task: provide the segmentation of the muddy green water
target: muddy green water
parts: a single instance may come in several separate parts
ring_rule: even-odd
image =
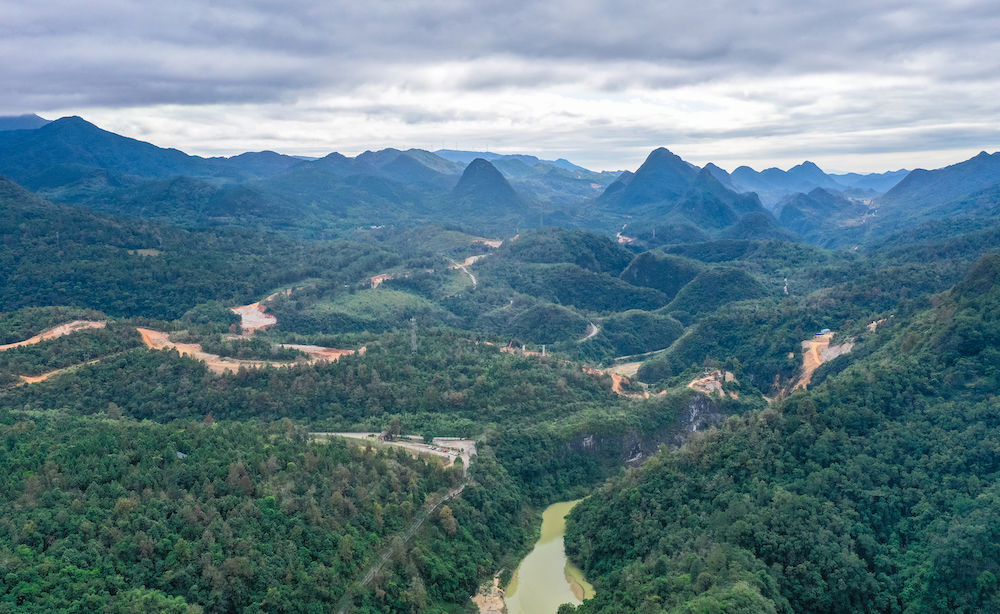
[[[585,580],[581,571],[567,559],[564,549],[565,517],[580,500],[552,504],[544,511],[540,538],[533,549],[521,563],[506,592],[505,598],[508,614],[555,614],[560,604],[566,603],[580,604],[584,598],[592,597],[594,593],[593,587]]]

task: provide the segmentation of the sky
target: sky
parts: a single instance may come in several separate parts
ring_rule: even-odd
[[[787,168],[808,158],[827,170],[868,172],[947,165],[1000,146],[1000,2],[989,1],[767,0],[632,1],[574,0],[392,0],[306,2],[258,0],[173,0],[156,3],[121,0],[0,0],[0,114],[37,113],[49,119],[74,114],[120,134],[201,155],[225,155],[267,149],[295,155],[353,154],[385,147],[484,150],[566,158],[595,170],[635,169],[652,149],[663,145],[695,164]]]

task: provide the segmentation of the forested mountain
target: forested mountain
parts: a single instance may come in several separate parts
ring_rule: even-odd
[[[884,193],[890,190],[909,174],[910,171],[903,169],[895,171],[889,171],[882,173],[877,173],[861,174],[857,173],[829,174],[830,177],[839,184],[851,188],[879,193]]]
[[[30,130],[38,128],[47,124],[51,120],[46,120],[35,114],[26,114],[14,116],[0,116],[0,131],[13,130]]]
[[[523,202],[500,172],[489,162],[481,158],[477,158],[469,163],[452,191],[452,196],[456,205],[478,210],[491,215],[502,215],[509,212],[516,211],[525,207]]]
[[[962,282],[930,308],[872,335],[867,354],[811,392],[796,394],[771,410],[734,419],[677,452],[662,452],[642,468],[610,484],[574,511],[566,547],[596,581],[598,597],[578,609],[584,612],[717,611],[736,606],[756,612],[992,611],[1000,606],[1000,592],[993,578],[1000,561],[1000,536],[996,535],[998,467],[989,449],[999,444],[997,410],[983,394],[999,385],[995,345],[1000,335],[995,315],[1000,297],[1000,256],[991,255],[979,262]]]
[[[923,209],[930,205],[940,205],[957,200],[991,186],[1000,183],[1000,152],[992,154],[982,153],[966,161],[943,168],[931,171],[920,169],[911,172],[898,184],[878,201],[880,206],[898,208],[905,205],[913,209]]]
[[[621,177],[602,194],[599,200],[607,206],[620,211],[629,211],[637,207],[668,202],[680,196],[687,191],[697,175],[697,169],[663,147],[652,151],[642,165],[632,174]]]
[[[775,214],[780,224],[803,239],[813,243],[821,244],[832,236],[850,232],[849,228],[857,228],[863,225],[869,212],[869,206],[844,197],[836,192],[831,192],[818,187],[806,194],[800,193],[787,197],[776,205]]]
[[[770,208],[796,194],[810,193],[817,188],[836,193],[848,191],[860,196],[870,197],[887,192],[907,175],[909,171],[903,170],[863,175],[856,173],[832,174],[823,172],[815,163],[806,161],[785,171],[777,168],[769,168],[759,172],[747,166],[740,166],[728,176],[731,189],[739,191],[752,191],[758,194],[765,205]]]
[[[74,117],[0,136],[0,239],[0,528],[0,611],[213,612],[461,612],[482,583],[505,584],[534,539],[541,507],[589,495],[570,517],[567,550],[598,590],[579,612],[984,612],[998,609],[997,431],[1000,253],[995,153],[938,171],[914,172],[880,199],[875,194],[901,175],[830,177],[808,162],[786,171],[697,167],[660,147],[634,172],[594,173],[565,161],[469,152],[388,149],[305,160],[268,152],[205,159],[111,134]],[[362,434],[473,439],[478,454],[449,467],[440,458]],[[320,433],[361,432],[355,443]],[[761,203],[781,191],[772,212]]]
[[[0,133],[0,172],[32,189],[61,185],[74,175],[80,177],[95,171],[106,171],[118,176],[161,177],[176,175],[201,176],[234,176],[234,172],[217,163],[188,155],[174,149],[163,149],[147,143],[105,131],[79,117],[63,117],[34,130],[19,130]]]
[[[731,178],[735,185],[746,190],[756,190],[794,192],[806,192],[818,187],[839,190],[845,187],[823,172],[815,163],[806,161],[785,171],[772,167],[759,172],[747,166],[741,166],[733,171]]]
[[[549,224],[607,233],[618,231],[645,247],[721,238],[799,238],[819,245],[846,246],[874,242],[892,232],[928,221],[962,216],[989,217],[994,191],[1000,180],[987,153],[961,164],[935,171],[829,175],[808,161],[785,171],[773,167],[759,172],[743,165],[730,174],[710,163],[702,170],[663,148],[654,150],[636,172],[596,173],[563,160],[545,161],[533,156],[484,153],[479,159],[498,171],[504,182],[493,180],[477,199],[483,202],[501,199],[508,216],[495,220],[458,205],[469,182],[459,187],[462,175],[476,158],[475,152],[384,149],[349,157],[335,153],[311,161],[270,152],[250,152],[228,158],[202,158],[109,133],[75,116],[37,125],[36,129],[0,131],[0,173],[49,199],[141,219],[151,219],[188,228],[235,226],[286,231],[310,238],[333,238],[372,226],[430,223],[464,224],[477,232],[513,234],[520,229]],[[844,200],[836,211],[807,201],[817,188]],[[754,199],[776,215],[788,208],[785,224],[751,204]]]
[[[930,171],[919,169],[912,172],[895,187],[874,203],[878,208],[877,231],[883,234],[930,220],[964,217],[992,219],[996,215],[995,196],[1000,186],[1000,152],[992,154],[982,152],[969,160],[940,169]]]
[[[665,244],[695,242],[718,238],[787,239],[794,235],[781,227],[771,214],[763,208],[755,193],[738,193],[724,186],[710,169],[693,170],[682,162],[692,175],[688,176],[676,166],[678,173],[665,175],[671,179],[661,184],[657,184],[656,175],[667,171],[653,171],[664,154],[654,157],[651,153],[652,163],[648,160],[624,188],[615,188],[616,183],[609,187],[602,199],[617,202],[616,208],[628,203],[631,221],[621,231],[639,246],[652,247]],[[641,182],[638,191],[633,188],[637,181]],[[680,159],[662,158],[674,163]],[[643,177],[643,168],[647,168],[647,174]]]

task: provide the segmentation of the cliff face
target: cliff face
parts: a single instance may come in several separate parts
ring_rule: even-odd
[[[569,452],[606,458],[613,457],[622,464],[633,466],[641,464],[644,460],[655,453],[661,444],[676,448],[681,446],[692,434],[721,422],[726,416],[709,396],[702,393],[694,393],[678,408],[674,422],[649,431],[630,429],[618,435],[583,434],[565,444]]]

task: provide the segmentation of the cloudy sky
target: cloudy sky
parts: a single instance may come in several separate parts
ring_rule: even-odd
[[[728,0],[669,1],[531,0],[308,2],[256,0],[173,0],[157,3],[122,0],[0,0],[0,114],[80,115],[108,130],[206,156],[264,149],[307,155],[396,147],[483,149],[563,157],[596,169],[635,168],[652,148],[663,145],[694,163],[787,167],[808,158],[829,170],[873,171],[946,165],[1000,147],[1000,8],[996,1]]]

